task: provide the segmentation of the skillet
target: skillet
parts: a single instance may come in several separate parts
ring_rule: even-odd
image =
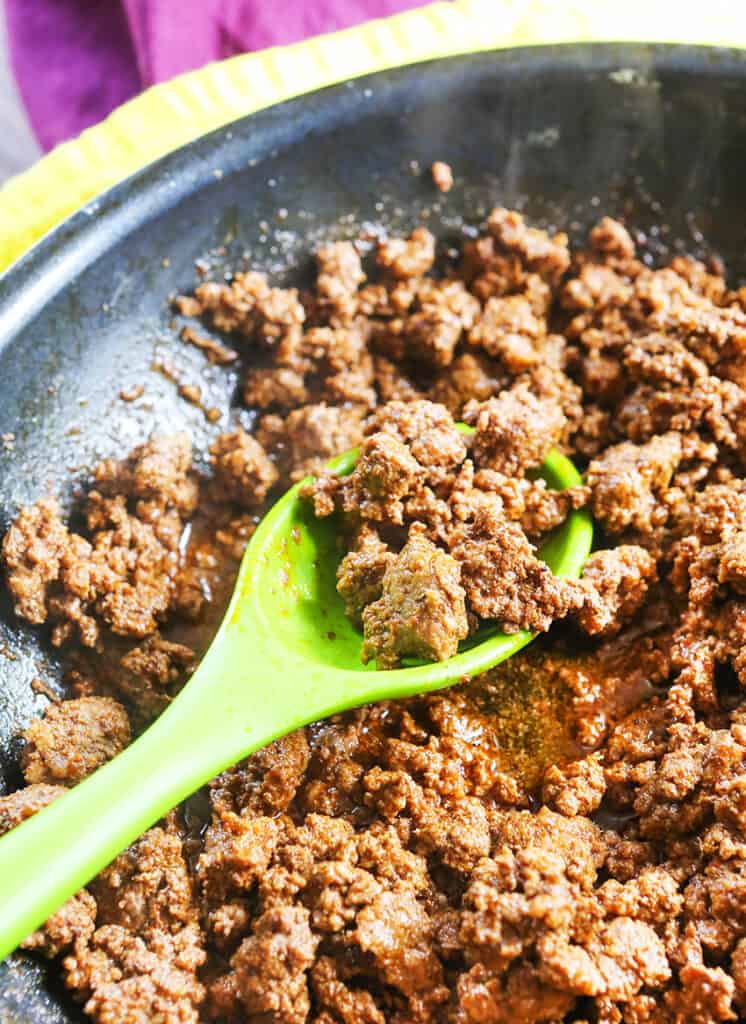
[[[0,278],[0,533],[22,505],[47,492],[73,502],[77,484],[94,461],[129,450],[157,429],[190,431],[200,460],[214,434],[226,429],[237,383],[236,372],[207,365],[200,353],[181,345],[166,296],[193,287],[198,257],[214,278],[234,265],[266,270],[279,282],[303,283],[311,273],[310,251],[321,238],[356,236],[362,225],[405,231],[420,221],[456,243],[497,203],[522,209],[538,224],[568,229],[576,242],[602,212],[622,217],[640,232],[647,260],[663,259],[679,251],[723,256],[736,280],[746,275],[744,167],[746,163],[746,60],[738,51],[635,44],[577,44],[464,56],[387,71],[295,99],[223,128],[160,160],[93,202],[56,229]],[[47,699],[30,687],[36,677],[61,694],[63,665],[41,632],[17,623],[4,592],[0,598],[0,793],[19,785],[16,736],[32,716],[42,712]],[[0,967],[0,1023],[5,1024],[68,1024],[86,1019],[61,990],[52,969],[19,954]],[[222,410],[222,421],[209,425],[200,411],[179,398],[175,384],[152,368],[160,360],[171,361],[185,379],[201,378],[206,404]],[[436,158],[452,163],[458,184],[446,197],[435,191],[427,169]],[[145,394],[132,404],[119,399],[120,392],[141,383]],[[233,410],[250,429],[251,413]]]

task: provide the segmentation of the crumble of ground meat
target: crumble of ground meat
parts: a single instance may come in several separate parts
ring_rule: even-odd
[[[198,493],[196,479],[190,474],[192,463],[192,445],[188,435],[182,433],[169,436],[155,435],[147,442],[135,449],[127,459],[121,460],[108,459],[98,465],[93,474],[95,490],[108,497],[123,495],[137,499],[136,515],[146,518],[148,509],[154,506],[160,511],[170,507],[185,517],[192,514],[196,506]]]
[[[403,372],[395,363],[383,356],[378,355],[374,357],[374,380],[376,389],[381,399],[386,402],[395,401],[412,401],[422,397],[421,393],[413,384],[409,376]]]
[[[183,854],[181,838],[156,827],[147,832],[101,873],[91,886],[98,908],[98,925],[115,925],[145,936],[151,931],[173,932],[196,921],[196,912],[192,895],[192,885]]]
[[[414,230],[408,239],[391,238],[380,243],[377,252],[377,263],[397,279],[419,278],[430,270],[435,258],[435,238],[425,227],[419,227]]]
[[[124,708],[113,699],[102,697],[83,697],[50,705],[43,718],[32,721],[24,733],[25,745],[22,760],[24,776],[28,784],[44,783],[74,785],[119,753],[129,744],[131,737],[130,724]]]
[[[351,369],[367,356],[364,336],[357,326],[347,327],[312,326],[301,335],[296,336],[283,342],[276,354],[277,365],[293,367],[304,373],[330,373]]]
[[[194,664],[195,652],[188,646],[164,639],[156,632],[142,643],[132,648],[120,658],[118,669],[113,680],[113,685],[117,693],[132,710],[135,723],[140,725],[149,721],[163,710],[170,701],[174,687]]]
[[[460,271],[475,295],[485,303],[490,297],[521,293],[527,298],[534,313],[540,317],[549,311],[552,299],[550,286],[536,273],[528,272],[518,255],[504,252],[493,237],[483,236],[465,243]]]
[[[183,855],[182,842],[178,836],[155,827],[122,853],[91,885],[97,907],[96,930],[75,942],[73,951],[64,961],[66,984],[92,1017],[99,1021],[158,1020],[168,1024],[197,1023],[204,990],[196,975],[206,958],[193,895],[191,878]]]
[[[97,500],[97,492],[90,492],[88,522],[93,534],[89,599],[94,598],[93,610],[114,633],[142,638],[156,631],[159,621],[166,616],[170,601],[173,575],[178,561],[170,540],[167,546],[162,543],[153,526],[127,511],[124,499],[118,498]],[[53,600],[51,611],[64,610],[74,621],[76,593],[73,589],[71,599],[66,594],[59,603]],[[78,579],[82,581],[87,568],[84,560],[80,567]]]
[[[207,282],[198,286],[193,297],[176,297],[175,306],[184,316],[204,316],[217,330],[227,333],[235,333],[271,346],[287,335],[298,331],[305,320],[305,311],[298,298],[298,290],[273,288],[268,285],[265,276],[255,272],[243,273],[237,272],[229,284]]]
[[[278,367],[276,368],[259,368],[250,370],[243,385],[243,397],[246,405],[256,407],[262,410],[272,409],[289,410],[308,401],[308,391],[303,374],[291,368]]]
[[[346,477],[330,475],[315,479],[312,484],[302,490],[302,496],[313,498],[315,514],[322,517],[331,513],[335,506],[334,496],[344,511],[357,513],[364,520],[391,522],[401,524],[403,520],[402,499],[418,490],[426,471],[416,460],[406,445],[392,434],[380,432],[366,438],[361,445],[354,471]]]
[[[570,265],[570,255],[567,246],[567,236],[562,232],[551,238],[543,231],[528,227],[521,214],[498,207],[490,215],[487,222],[489,232],[506,250],[517,255],[528,269],[535,272],[552,284],[556,284]]]
[[[624,260],[632,260],[635,255],[635,245],[627,229],[620,223],[605,215],[594,227],[589,234],[589,240],[591,247],[603,256],[609,256]]]
[[[139,1020],[158,1021],[164,1024],[196,1024],[199,1020],[199,1007],[204,997],[204,988],[196,976],[196,971],[205,962],[205,954],[199,943],[199,933],[193,925],[174,934],[155,930],[147,941],[118,925],[108,925],[97,929],[88,944],[76,950],[64,960],[67,986],[78,1000],[84,1003],[84,1011],[102,1024]]]
[[[452,362],[455,350],[463,334],[463,324],[459,317],[445,308],[434,306],[427,306],[408,317],[401,325],[401,335],[405,343],[404,351],[415,361],[437,368],[447,366]]]
[[[240,427],[235,432],[221,435],[209,446],[216,484],[221,495],[245,508],[255,508],[264,502],[270,489],[278,481],[279,473],[260,444]]]
[[[3,541],[3,558],[18,614],[34,623],[53,622],[52,642],[59,646],[76,634],[86,647],[100,646],[102,624],[116,633],[141,638],[153,632],[168,610],[183,520],[194,512],[198,496],[197,484],[191,473],[191,444],[185,435],[156,436],[123,461],[107,460],[93,470],[95,488],[89,492],[84,510],[88,537],[72,533],[60,522],[60,509],[53,499],[43,499],[21,513]]]
[[[211,798],[214,807],[221,810],[225,808],[238,813],[250,811],[252,815],[275,815],[286,810],[293,800],[308,765],[309,749],[305,734],[302,730],[279,739],[213,780]]]
[[[592,754],[586,758],[563,765],[552,765],[545,774],[542,789],[542,799],[546,805],[569,817],[580,815],[588,816],[598,808],[605,793],[606,787],[603,768],[599,754]]]
[[[610,533],[619,533],[629,527],[634,527],[642,531],[649,531],[668,517],[667,508],[661,499],[683,454],[680,434],[670,433],[652,439],[642,446],[627,442],[608,448],[601,457],[590,464],[585,478],[591,490],[592,513]]]
[[[245,939],[231,960],[239,1003],[250,1016],[261,1016],[268,1021],[301,1024],[306,1021],[310,1007],[307,972],[313,963],[319,940],[311,931],[308,923],[309,911],[301,907],[288,906],[271,908],[257,919],[251,936]]]
[[[239,359],[238,352],[214,339],[200,334],[191,327],[185,325],[180,334],[181,340],[205,352],[209,362],[219,365],[228,365]]]
[[[497,514],[488,507],[481,507],[472,522],[458,525],[449,538],[450,552],[460,565],[462,583],[467,595],[470,609],[482,618],[496,620],[505,632],[515,632],[521,629],[546,631],[555,619],[561,619],[582,600],[578,585],[573,582],[559,579],[536,556],[534,549],[519,526]]]
[[[151,525],[127,513],[123,498],[105,499],[93,492],[89,497],[93,542],[70,532],[59,522],[59,509],[55,502],[42,499],[36,506],[25,510],[6,537],[4,555],[11,591],[17,595],[17,613],[34,622],[53,621],[52,643],[60,645],[77,633],[86,646],[97,646],[100,641],[100,620],[118,633],[143,636],[155,629],[158,617],[164,614],[168,606],[170,583],[170,556]],[[18,544],[23,544],[26,552],[23,563],[17,558]],[[44,553],[44,568],[37,567],[34,560]]]
[[[563,491],[552,491],[542,478],[535,479],[508,477],[489,469],[480,471],[474,475],[474,485],[481,490],[498,494],[505,514],[510,519],[519,522],[528,538],[534,540],[549,532],[565,521],[570,512],[584,507],[589,499],[589,489],[583,486],[567,488]]]
[[[448,996],[447,989],[442,985],[443,976],[441,963],[432,949],[433,924],[423,905],[417,900],[411,890],[404,889],[400,892],[390,891],[381,893],[358,913],[353,939],[364,953],[371,955],[383,980],[411,998],[418,997],[425,1006],[445,1002]]]
[[[337,571],[337,590],[345,602],[345,612],[358,625],[362,625],[362,612],[364,608],[381,597],[383,577],[395,558],[395,554],[381,539],[374,529],[366,525],[359,531],[353,547],[342,559]]]
[[[337,321],[341,324],[349,323],[357,311],[357,293],[360,286],[365,280],[360,257],[353,243],[341,241],[324,246],[317,250],[316,255],[318,270],[316,289],[320,311],[328,315],[332,324]]]
[[[321,1012],[315,1019],[317,1024],[336,1024],[341,1021],[345,1024],[386,1024],[386,1019],[383,1013],[377,1006],[371,994],[364,990],[351,988],[339,977],[340,970],[336,960],[325,956],[319,956],[311,971],[311,979],[313,992],[316,1003],[320,1006]]]
[[[504,382],[500,368],[496,362],[481,354],[465,353],[456,357],[449,367],[438,374],[427,396],[432,402],[444,405],[454,417],[458,419],[466,403],[474,399],[482,403],[497,394],[502,388]],[[382,393],[383,401],[390,401],[401,396],[390,393]],[[418,397],[417,395],[405,396],[405,400]]]
[[[577,620],[582,629],[590,635],[609,635],[618,633],[625,623],[637,612],[644,602],[650,585],[657,577],[655,559],[642,547],[630,545],[621,545],[616,548],[593,553],[586,562],[581,583],[585,590],[585,598],[582,606],[577,613]]]
[[[431,172],[434,184],[439,191],[443,193],[447,193],[452,189],[454,182],[453,171],[449,164],[442,161],[435,161],[431,167]]]
[[[209,580],[209,565],[182,565],[174,577],[174,584],[170,602],[170,610],[182,617],[195,623],[201,620],[208,605],[208,598],[210,593]],[[241,545],[237,558],[240,559],[244,549],[247,537]],[[221,535],[225,532],[220,530]]]
[[[4,537],[2,551],[9,589],[13,598],[16,614],[34,624],[44,623],[48,617],[47,600],[51,585],[57,581],[65,563],[70,558],[71,535],[60,519],[60,506],[55,499],[45,498],[22,510]]]
[[[64,787],[42,783],[37,783],[0,797],[0,835],[4,834],[49,804],[66,791]]]
[[[459,1020],[478,1021],[480,1008],[490,1007],[492,1015],[485,1019],[541,1021],[563,1016],[579,996],[603,997],[625,1004],[645,986],[661,986],[671,975],[663,943],[649,924],[604,912],[592,888],[597,866],[589,859],[581,866],[572,860],[573,845],[565,846],[564,827],[557,824],[555,834],[526,836],[527,844],[516,850],[507,844],[477,865],[462,903],[460,937],[474,966],[459,979]]]
[[[466,457],[466,445],[463,437],[456,428],[453,419],[444,407],[427,401],[419,401],[407,403],[395,401],[387,404],[375,413],[367,423],[365,429],[367,434],[382,432],[393,435],[406,444],[417,462],[431,470],[455,469]]]
[[[566,419],[558,403],[548,398],[537,398],[528,386],[520,384],[481,404],[471,402],[464,411],[464,419],[476,429],[471,445],[471,453],[478,468],[490,468],[509,476],[519,476],[541,463],[551,447],[560,439]]]
[[[277,379],[275,390],[297,391],[300,398],[301,383],[307,400],[312,393],[333,402],[356,402],[369,406],[375,402],[375,393],[371,386],[373,378],[373,360],[367,349],[365,336],[357,324],[336,327],[315,326],[302,333],[290,335],[277,347],[274,357],[276,372],[287,371],[285,375]],[[245,389],[245,398],[250,402],[261,404],[272,395],[266,395],[268,374],[261,369],[249,373]],[[274,400],[279,404],[287,404],[290,394],[285,397],[275,393]]]
[[[536,342],[546,334],[546,323],[534,315],[529,301],[522,294],[504,297],[493,297],[488,300],[481,316],[469,333],[469,344],[480,347],[491,356],[499,358],[509,373],[518,374],[540,362],[540,353]]]
[[[330,458],[356,446],[362,437],[363,410],[358,407],[345,408],[322,403],[293,410],[284,420],[278,416],[269,415],[262,418],[259,424],[257,438],[266,450],[273,454],[283,473],[293,481],[299,480],[308,474],[321,469]]]
[[[381,581],[381,597],[364,609],[362,616],[364,635],[362,657],[365,662],[375,658],[379,668],[392,667],[398,664],[401,657],[410,655],[439,660],[455,654],[460,640],[469,635],[464,591],[460,583],[460,567],[453,558],[430,542],[424,535],[424,528],[416,524],[410,529],[408,542],[388,565]]]
[[[21,947],[26,951],[39,953],[48,959],[53,959],[76,946],[86,944],[94,934],[97,906],[94,898],[85,888],[64,903],[62,907],[50,916],[42,927],[26,938]]]

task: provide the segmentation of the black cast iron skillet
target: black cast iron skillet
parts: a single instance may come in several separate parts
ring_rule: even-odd
[[[200,353],[180,345],[166,297],[194,285],[194,260],[207,255],[211,274],[244,262],[284,280],[305,279],[310,271],[309,251],[320,238],[354,236],[365,222],[399,231],[423,221],[440,235],[459,240],[496,203],[523,209],[534,219],[568,229],[576,241],[603,211],[622,216],[643,233],[649,259],[665,258],[678,249],[701,254],[711,249],[723,256],[735,278],[745,273],[746,60],[737,52],[699,48],[632,45],[574,45],[467,56],[386,72],[293,100],[218,131],[163,159],[109,192],[59,227],[0,279],[0,435],[15,435],[0,443],[0,533],[21,504],[51,491],[69,500],[74,484],[97,459],[132,448],[155,429],[190,429],[202,454],[212,434],[225,429],[236,383],[235,373],[206,365]],[[16,622],[3,593],[0,612],[0,785],[10,789],[18,784],[15,735],[47,702],[30,687],[35,676],[60,689],[61,664],[42,634]],[[84,1019],[63,993],[53,970],[18,955],[0,968],[0,1023],[58,1024]],[[151,368],[166,353],[187,378],[209,380],[207,401],[225,411],[223,422],[210,427],[200,412],[179,398],[173,384]],[[452,163],[458,184],[446,198],[437,193],[426,170],[435,158]],[[122,389],[138,383],[146,385],[143,397],[131,405],[117,398]]]

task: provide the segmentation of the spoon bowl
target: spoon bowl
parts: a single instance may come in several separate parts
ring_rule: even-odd
[[[209,649],[181,693],[136,742],[66,794],[0,839],[0,960],[6,956],[68,898],[100,872],[118,853],[179,802],[218,773],[272,741],[308,723],[363,704],[436,690],[484,672],[526,646],[536,635],[526,631],[507,634],[486,623],[451,659],[382,671],[360,661],[362,635],[347,618],[335,583],[340,556],[335,518],[317,519],[300,493],[305,481],[292,487],[263,518],[246,548],[229,608]],[[593,526],[587,510],[573,511],[538,552],[557,576],[579,577],[591,547]],[[552,489],[564,490],[583,482],[572,463],[557,451],[551,451],[538,471]],[[355,449],[330,462],[329,468],[342,475],[352,472],[358,455]]]
[[[360,689],[362,702],[400,697],[436,689],[484,672],[526,646],[536,635],[524,630],[508,634],[488,622],[461,644],[457,655],[439,663],[407,659],[403,668],[379,672],[373,663],[361,663],[362,632],[349,620],[336,587],[336,572],[340,559],[338,517],[315,518],[310,503],[298,496],[306,481],[301,481],[288,491],[265,516],[248,545],[232,601],[225,618],[225,630],[244,629],[259,655],[273,657],[272,651],[282,649],[284,658],[304,664],[308,683],[330,693],[339,672],[346,676],[345,686]],[[586,509],[572,513],[539,550],[538,554],[559,577],[579,577],[592,543],[592,522]],[[583,483],[571,461],[553,449],[542,464],[539,475],[556,491]],[[330,462],[328,468],[342,477],[353,471],[358,451],[352,449]],[[459,425],[464,434],[472,429]]]

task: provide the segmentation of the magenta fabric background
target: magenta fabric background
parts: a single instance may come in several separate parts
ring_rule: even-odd
[[[145,87],[206,63],[240,53],[283,44],[422,5],[425,0],[5,0],[11,64],[31,125],[41,145],[47,149],[87,128]]]

